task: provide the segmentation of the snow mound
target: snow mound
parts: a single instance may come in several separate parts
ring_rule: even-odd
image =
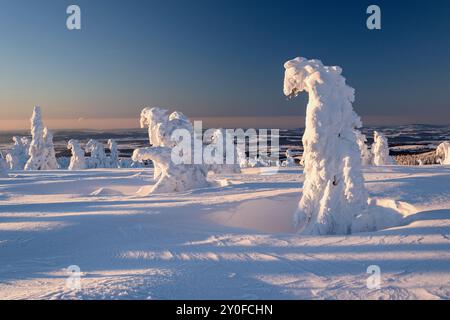
[[[123,193],[117,190],[116,190],[109,188],[108,188],[103,187],[96,190],[89,195],[94,196],[123,196]]]

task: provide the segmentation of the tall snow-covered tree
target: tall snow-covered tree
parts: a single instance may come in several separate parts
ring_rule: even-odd
[[[294,219],[299,232],[306,234],[347,234],[352,232],[352,225],[359,215],[368,215],[368,194],[364,185],[364,180],[361,167],[361,158],[356,136],[355,129],[362,126],[360,119],[354,111],[352,105],[354,101],[354,89],[346,85],[345,78],[341,75],[342,69],[336,66],[324,66],[320,60],[309,60],[299,57],[285,63],[284,95],[291,97],[297,96],[301,92],[306,91],[310,97],[307,107],[305,132],[303,138],[305,167],[304,172],[305,179],[303,187],[303,194]]]
[[[84,150],[81,147],[78,140],[72,139],[70,140],[69,140],[67,148],[71,151],[72,155],[70,159],[70,163],[68,169],[69,170],[82,170],[87,168],[85,154]]]
[[[374,142],[372,146],[373,162],[374,165],[379,166],[387,165],[391,165],[395,164],[395,162],[393,158],[389,155],[389,148],[387,138],[381,133],[375,130],[374,135]]]
[[[85,150],[91,154],[89,158],[87,159],[88,164],[88,168],[108,168],[109,166],[108,160],[106,156],[103,144],[98,141],[94,139],[90,139],[92,140],[89,140],[85,147]]]
[[[109,139],[108,142],[108,146],[110,151],[109,162],[109,167],[112,168],[120,168],[120,164],[118,147],[116,141],[113,139]]]
[[[29,158],[25,166],[25,170],[53,170],[58,168],[58,164],[56,160],[55,152],[53,142],[53,136],[49,130],[43,126],[41,111],[41,107],[35,106],[31,120],[31,131],[32,139],[29,150]]]
[[[10,151],[6,156],[6,160],[10,169],[13,170],[23,170],[29,158],[29,154],[28,153],[30,145],[30,140],[26,137],[22,137],[14,136],[13,138],[14,144]]]

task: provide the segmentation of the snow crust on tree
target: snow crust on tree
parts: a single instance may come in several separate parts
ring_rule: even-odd
[[[134,150],[132,158],[133,161],[139,161],[152,160],[154,167],[154,179],[157,181],[150,192],[155,193],[181,192],[186,190],[208,186],[207,176],[209,169],[207,165],[200,164],[178,163],[174,163],[172,157],[173,148],[177,148],[180,141],[176,139],[172,139],[172,134],[178,129],[184,129],[190,134],[191,146],[193,146],[194,139],[198,139],[194,134],[193,125],[186,116],[179,112],[174,112],[169,115],[168,110],[161,108],[146,108],[142,109],[140,123],[142,127],[148,127],[149,141],[152,146],[147,148],[141,148]],[[193,154],[183,155],[193,159]],[[194,152],[192,147],[191,152]]]
[[[305,234],[346,234],[362,230],[354,230],[371,226],[365,223],[356,223],[357,218],[364,217],[364,221],[368,220],[368,194],[364,185],[364,180],[361,168],[361,158],[355,129],[362,126],[360,119],[354,111],[352,105],[354,101],[354,89],[346,85],[345,78],[341,75],[342,69],[336,66],[324,66],[320,60],[309,60],[299,57],[285,63],[284,94],[289,97],[295,97],[301,92],[306,91],[310,97],[307,107],[305,132],[303,138],[305,166],[304,170],[305,180],[303,188],[303,194],[294,218],[298,231]]]
[[[440,164],[445,165],[450,165],[450,142],[446,141],[438,145],[437,149],[436,150],[436,155],[440,160]]]
[[[102,143],[94,139],[90,139],[86,145],[85,147],[85,151],[90,153],[90,157],[87,158],[87,167],[90,168],[108,168],[109,166],[109,160],[108,160]]]
[[[31,130],[32,140],[29,149],[29,158],[25,166],[24,170],[53,170],[58,169],[53,142],[53,134],[46,128],[44,128],[42,120],[41,109],[39,106],[35,106],[31,120]]]
[[[72,155],[70,159],[70,164],[69,162],[68,170],[83,170],[87,168],[85,153],[83,149],[82,149],[78,140],[72,139],[68,142],[67,148],[71,151]]]
[[[373,162],[374,165],[379,166],[387,165],[391,165],[395,164],[395,162],[393,158],[389,155],[389,150],[387,138],[381,133],[375,130],[374,135],[374,142],[372,146]]]
[[[7,174],[8,164],[6,160],[3,155],[2,151],[0,149],[0,177],[7,177]]]
[[[6,156],[6,160],[8,164],[9,169],[14,170],[23,170],[29,158],[28,151],[29,151],[30,143],[29,139],[26,137],[22,137],[14,136],[13,139],[14,144],[10,151]]]
[[[354,130],[357,138],[357,142],[360,150],[362,160],[362,164],[366,166],[371,165],[372,165],[373,160],[372,158],[372,154],[368,147],[367,142],[367,137],[358,130]]]
[[[109,167],[112,168],[120,168],[120,164],[118,147],[116,141],[113,139],[109,139],[108,142],[108,147],[110,151],[109,162]]]

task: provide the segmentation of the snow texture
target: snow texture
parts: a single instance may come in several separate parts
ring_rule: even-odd
[[[6,177],[7,175],[8,164],[6,160],[3,155],[2,151],[0,149],[0,177]]]
[[[215,129],[210,137],[203,137],[207,145],[205,149],[206,158],[208,158],[209,170],[217,174],[228,174],[239,173],[241,172],[239,163],[238,158],[238,154],[236,146],[233,141],[233,136],[224,129]],[[231,154],[227,154],[227,141],[231,147]],[[233,163],[227,163],[227,156],[229,157],[228,161]]]
[[[291,97],[297,96],[300,92],[305,91],[309,94],[309,101],[307,107],[305,132],[303,138],[305,167],[304,171],[305,179],[302,196],[294,220],[299,232],[306,234],[349,234],[356,231],[353,226],[357,218],[368,216],[368,195],[365,187],[361,167],[361,157],[355,129],[361,127],[361,120],[354,111],[352,105],[354,98],[354,89],[345,84],[345,79],[341,74],[341,68],[336,66],[324,66],[320,60],[309,60],[300,57],[285,63],[284,95]]]
[[[373,162],[373,164],[377,166],[387,165],[391,165],[395,164],[393,159],[389,154],[389,148],[387,139],[381,132],[375,131],[374,134],[374,142],[372,146]]]
[[[192,189],[205,187],[209,185],[207,180],[208,166],[202,164],[176,163],[173,162],[172,152],[177,148],[180,141],[172,138],[172,134],[179,129],[183,129],[190,134],[190,145],[194,146],[194,139],[196,139],[192,125],[188,118],[179,112],[174,112],[169,115],[167,109],[157,108],[144,108],[141,113],[141,117],[140,122],[142,127],[148,126],[149,140],[152,146],[148,148],[143,148],[137,149],[133,152],[132,161],[139,161],[151,160],[154,165],[154,179],[158,181],[151,189],[149,193],[161,193],[180,192]],[[186,156],[192,160],[193,154],[179,154],[180,158]]]
[[[84,151],[81,147],[78,140],[72,139],[68,142],[67,148],[72,151],[72,155],[70,159],[70,163],[68,167],[68,170],[83,170],[87,168],[86,160]]]
[[[53,142],[53,136],[49,130],[43,126],[41,111],[41,107],[35,106],[31,120],[31,131],[32,139],[29,150],[29,158],[25,166],[25,170],[53,170],[58,169],[58,164],[56,160]]]
[[[292,150],[288,149],[286,151],[286,159],[282,164],[283,167],[296,167],[297,165],[293,156]]]
[[[6,160],[10,169],[13,170],[23,170],[29,158],[29,154],[28,153],[30,145],[30,140],[26,137],[22,137],[14,136],[13,139],[14,144],[10,151],[6,156]]]

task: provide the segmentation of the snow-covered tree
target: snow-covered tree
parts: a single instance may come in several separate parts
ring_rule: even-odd
[[[86,160],[84,151],[81,147],[78,140],[72,139],[70,140],[69,140],[67,148],[71,151],[72,155],[70,159],[70,163],[68,167],[68,170],[82,170],[87,168]]]
[[[436,150],[436,155],[439,160],[440,158],[440,164],[445,165],[450,165],[450,142],[447,141],[440,143]]]
[[[108,142],[108,146],[110,150],[109,163],[109,167],[112,168],[120,168],[120,164],[118,147],[116,141],[112,139],[109,139]]]
[[[103,144],[94,139],[90,139],[92,140],[89,140],[85,147],[85,151],[90,153],[90,156],[87,160],[87,164],[88,168],[108,168],[109,166],[108,160],[106,156]]]
[[[374,135],[374,142],[372,146],[373,162],[374,165],[379,166],[387,165],[391,165],[395,164],[394,160],[389,154],[389,150],[387,138],[381,133],[375,130]]]
[[[43,126],[41,111],[40,107],[35,106],[31,120],[31,130],[32,140],[29,149],[29,158],[25,166],[25,170],[51,170],[58,169],[53,142],[53,136],[49,130]]]
[[[358,130],[354,130],[357,138],[357,142],[360,150],[362,160],[362,164],[367,166],[372,164],[372,154],[367,145],[367,137]]]
[[[239,173],[241,172],[238,160],[237,150],[234,144],[232,135],[224,129],[215,129],[212,133],[211,137],[206,137],[207,146],[205,148],[205,154],[210,158],[209,163],[210,161],[209,167],[212,172],[219,174]],[[227,142],[232,149],[231,154],[227,154]],[[227,163],[227,156],[231,159],[233,163]]]
[[[7,176],[7,172],[8,166],[7,162],[3,155],[2,151],[0,149],[0,177],[5,177]]]
[[[45,156],[42,170],[55,170],[59,168],[59,165],[56,158],[56,155],[54,147],[53,139],[53,135],[50,130],[46,127],[44,129],[45,152]]]
[[[352,225],[359,215],[367,215],[368,209],[368,195],[365,187],[361,166],[361,158],[356,136],[355,129],[362,126],[360,119],[353,109],[352,104],[354,100],[354,89],[346,85],[345,78],[341,75],[342,69],[336,66],[324,66],[320,60],[309,60],[299,57],[285,63],[284,95],[291,97],[297,96],[301,92],[306,91],[310,97],[307,107],[305,132],[303,138],[305,167],[304,171],[305,179],[303,187],[303,195],[294,219],[299,232],[306,234],[347,234],[352,232]]]
[[[182,129],[189,135],[191,146],[193,145],[193,139],[195,139],[193,127],[188,118],[179,112],[174,112],[169,115],[167,110],[160,108],[144,108],[141,113],[141,127],[148,126],[149,138],[152,147],[136,149],[133,154],[132,161],[140,161],[151,160],[154,165],[154,177],[157,181],[150,192],[155,193],[179,192],[195,188],[204,187],[208,185],[207,179],[208,167],[202,164],[178,163],[173,162],[173,153],[178,153],[178,147],[181,141],[172,138],[172,134],[178,129]],[[181,159],[185,156],[193,160],[192,152],[191,154],[179,155]]]
[[[297,165],[296,166],[295,158],[293,156],[293,152],[289,149],[287,149],[286,152],[286,159],[282,164],[283,167],[296,167]]]
[[[29,158],[28,151],[29,151],[30,143],[29,139],[26,137],[22,137],[14,136],[13,138],[14,144],[10,151],[6,156],[6,160],[10,169],[13,170],[23,170]]]

